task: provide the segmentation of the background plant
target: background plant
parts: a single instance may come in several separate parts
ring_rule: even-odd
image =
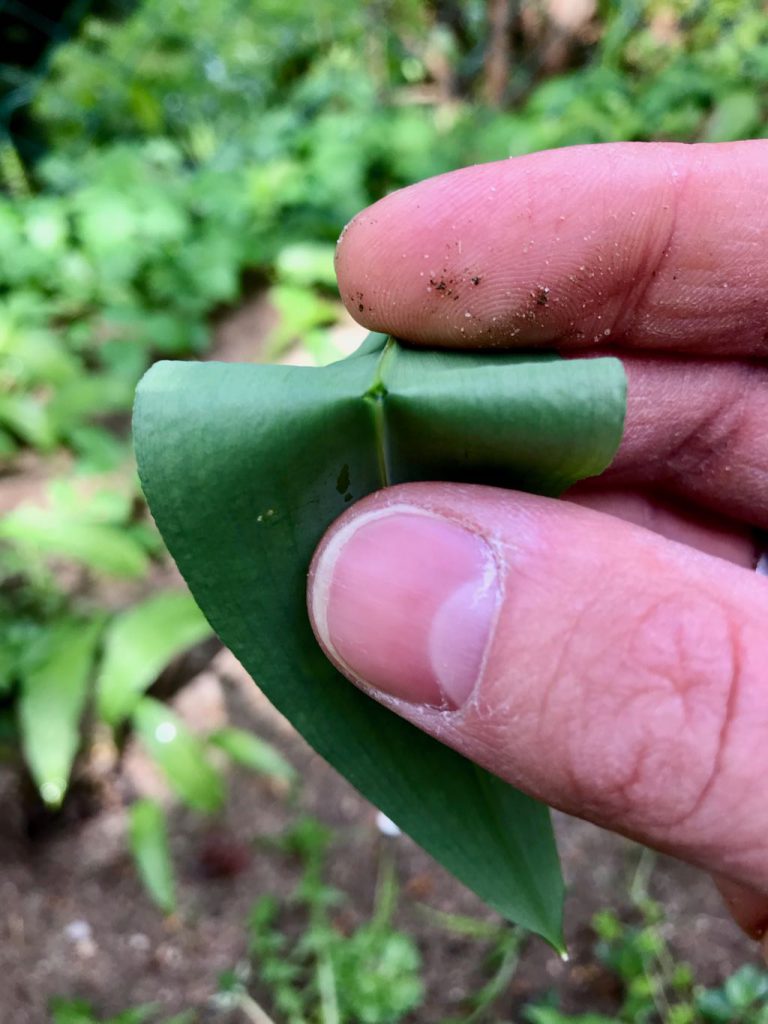
[[[371,911],[353,926],[344,916],[347,895],[326,881],[328,852],[342,837],[312,817],[299,813],[285,832],[271,840],[274,852],[297,863],[299,877],[288,900],[266,893],[251,905],[244,924],[247,940],[247,955],[222,976],[207,1011],[215,1021],[239,1010],[243,1019],[258,1024],[385,1024],[422,1019],[427,995],[418,948],[407,931],[397,924],[399,896],[395,852],[390,839],[379,840],[378,875]],[[418,908],[441,934],[469,939],[485,952],[482,980],[457,1013],[441,1024],[606,1024],[764,1024],[768,1019],[768,971],[747,963],[714,988],[697,983],[693,967],[677,958],[669,944],[664,909],[647,894],[655,856],[643,852],[629,892],[634,908],[630,921],[621,921],[612,909],[600,910],[593,919],[591,947],[584,952],[585,961],[599,967],[613,991],[614,1012],[569,1013],[559,1008],[554,995],[545,994],[509,1010],[506,993],[517,972],[527,939],[525,932],[498,920]],[[51,1006],[53,1024],[194,1024],[194,1011],[162,1022],[153,1006],[139,1007],[102,1022],[86,1003],[60,999]]]

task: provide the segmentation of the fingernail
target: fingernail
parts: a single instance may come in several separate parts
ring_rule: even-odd
[[[414,703],[458,709],[467,701],[478,681],[492,633],[501,592],[496,559],[484,538],[448,519],[407,506],[395,506],[365,514],[340,530],[323,548],[313,568],[310,586],[310,609],[317,637],[334,661],[355,680],[381,692]]]

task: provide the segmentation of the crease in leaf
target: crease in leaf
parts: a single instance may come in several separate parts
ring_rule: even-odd
[[[311,745],[391,819],[502,915],[537,932],[561,951],[563,886],[548,810],[423,733],[354,688],[331,666],[315,642],[306,611],[306,574],[314,549],[328,526],[354,501],[386,484],[427,479],[482,483],[557,495],[577,480],[600,473],[613,459],[622,434],[627,382],[618,359],[562,360],[551,354],[438,352],[406,348],[383,335],[372,334],[349,358],[322,368],[173,362],[155,364],[139,386],[134,413],[134,435],[141,483],[161,533],[206,617],[268,696]]]
[[[387,390],[384,380],[384,374],[387,358],[393,356],[395,341],[391,338],[387,338],[376,366],[373,381],[362,397],[369,407],[373,424],[374,440],[380,487],[390,486],[391,480],[385,405]]]

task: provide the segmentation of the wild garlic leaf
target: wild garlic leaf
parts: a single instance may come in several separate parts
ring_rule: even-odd
[[[556,495],[579,479],[600,473],[613,459],[622,433],[626,382],[620,362],[609,358],[562,361],[548,354],[434,352],[407,348],[383,335],[371,335],[351,357],[323,368],[174,362],[156,363],[139,385],[134,416],[134,434],[142,486],[161,532],[206,617],[276,706],[316,750],[427,851],[504,916],[535,931],[562,950],[562,881],[548,810],[429,737],[353,688],[328,662],[315,641],[306,612],[306,574],[314,549],[328,526],[350,503],[387,484],[422,479],[478,482]]]

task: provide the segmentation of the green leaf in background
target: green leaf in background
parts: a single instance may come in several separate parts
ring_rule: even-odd
[[[755,1024],[766,1024],[768,1020],[768,973],[751,964],[745,964],[729,977],[721,987],[714,989],[698,989],[695,995],[695,1005],[704,1020],[713,1024],[731,1024],[735,1021],[748,1021]]]
[[[60,998],[55,998],[50,1001],[50,1010],[52,1017],[52,1024],[94,1024],[95,1018],[90,1004],[81,1000],[72,1000]]]
[[[125,487],[80,489],[74,486],[71,480],[52,480],[48,487],[45,504],[21,504],[0,520],[0,538],[15,542],[33,562],[50,557],[63,558],[83,565],[93,571],[128,578],[140,577],[148,568],[149,560],[139,532],[130,523],[132,497]]]
[[[68,441],[78,456],[77,471],[81,473],[105,473],[115,471],[126,461],[126,446],[124,441],[107,430],[91,424],[83,424],[72,428],[68,432]]]
[[[225,727],[209,735],[208,742],[223,751],[235,762],[253,771],[292,783],[296,777],[296,772],[290,763],[270,744],[249,732],[231,727]]]
[[[109,524],[71,521],[55,516],[48,510],[31,506],[20,506],[0,521],[0,537],[18,542],[42,555],[57,556],[81,563],[94,570],[121,577],[132,578],[142,576],[148,567],[148,561],[145,553],[125,530]]]
[[[162,808],[154,800],[144,799],[134,803],[129,810],[129,836],[130,848],[143,884],[157,906],[166,913],[171,913],[176,905],[175,882],[168,841],[166,817]]]
[[[17,662],[17,653],[9,643],[5,646],[0,648],[0,698],[9,693],[14,683],[15,674]],[[1,624],[7,629],[6,623]]]
[[[20,673],[21,682],[18,712],[23,752],[33,778],[44,801],[54,807],[60,804],[66,792],[72,765],[80,743],[80,721],[87,696],[97,643],[103,624],[103,619],[96,617],[89,621],[61,620],[50,626],[24,658]]]
[[[524,1019],[531,1024],[619,1024],[616,1018],[593,1013],[581,1014],[567,1014],[553,1007],[543,1006],[528,1006],[523,1009]]]
[[[372,335],[352,357],[323,368],[221,364],[156,363],[139,387],[134,416],[134,434],[143,488],[163,537],[210,622],[276,705],[313,747],[412,837],[501,914],[537,932],[562,950],[562,879],[547,809],[488,774],[362,694],[331,666],[314,640],[306,609],[306,572],[315,548],[327,526],[352,502],[387,484],[420,479],[471,481],[558,494],[576,480],[600,473],[612,460],[620,440],[625,409],[625,376],[620,363],[614,359],[562,360],[546,355],[441,353],[404,348],[382,335]]]
[[[423,983],[420,976],[421,958],[416,944],[410,936],[392,929],[370,924],[359,928],[348,937],[331,945],[330,952],[338,998],[344,1020],[375,1024],[401,1020],[405,1014],[415,1009],[423,1000]]]
[[[210,635],[210,627],[192,598],[187,592],[169,591],[154,596],[115,616],[106,632],[104,655],[98,675],[97,690],[100,715],[111,725],[117,725],[131,714],[139,699],[173,658]]]
[[[339,303],[323,297],[311,288],[280,284],[270,289],[269,297],[280,315],[278,323],[266,340],[266,346],[271,358],[275,358],[287,347],[313,329],[334,323],[338,317]]]
[[[224,798],[224,791],[221,779],[206,758],[204,745],[167,706],[151,698],[143,697],[137,705],[133,715],[133,723],[137,733],[152,757],[162,769],[169,783],[178,796],[189,806],[203,812],[213,812],[221,806]]]
[[[105,1021],[100,1024],[149,1024],[152,1017],[156,1012],[156,1006],[150,1003],[149,1005],[131,1008]]]
[[[29,394],[0,394],[0,423],[21,440],[44,451],[49,451],[56,445],[57,431],[49,408]]]
[[[762,106],[759,98],[751,88],[728,93],[719,100],[712,113],[703,135],[703,141],[712,142],[732,141],[752,137],[762,126]]]
[[[156,1007],[152,1005],[145,1005],[133,1008],[108,1019],[97,1016],[90,1003],[83,1000],[74,1000],[58,998],[53,998],[50,1002],[50,1009],[52,1016],[52,1024],[147,1024],[156,1011]]]
[[[334,262],[335,246],[331,244],[304,242],[289,245],[282,249],[276,257],[275,268],[278,277],[282,283],[299,287],[306,287],[320,285],[335,291],[337,286]]]

